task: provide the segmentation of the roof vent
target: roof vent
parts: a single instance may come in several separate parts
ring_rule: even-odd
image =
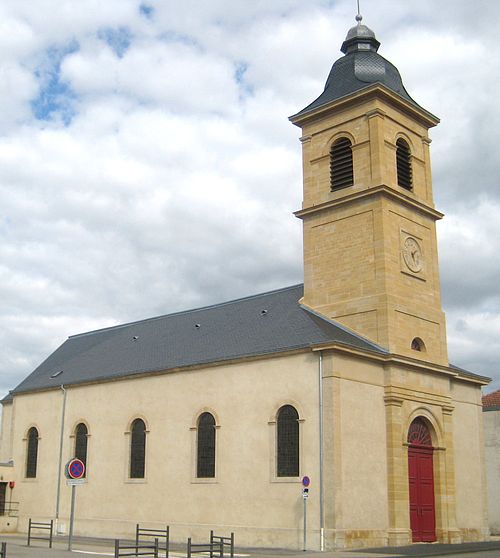
[[[54,373],[50,376],[51,379],[55,378],[59,376],[63,373],[63,370],[59,370],[61,371],[58,371]]]
[[[138,340],[139,337],[136,335],[135,335],[131,338],[135,341]]]
[[[196,325],[195,323],[195,328],[197,329],[201,328],[201,325],[197,323]]]
[[[266,315],[268,312],[268,310],[264,309],[260,311],[261,316],[262,316]]]

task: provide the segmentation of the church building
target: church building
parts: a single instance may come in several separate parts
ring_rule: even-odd
[[[132,538],[137,522],[146,527],[170,526],[171,540],[205,542],[211,528],[222,535],[234,532],[237,545],[302,549],[304,538],[304,500],[307,495],[306,547],[315,550],[367,546],[404,545],[414,542],[457,542],[487,539],[488,525],[482,425],[481,389],[489,380],[448,363],[445,315],[441,306],[436,224],[443,216],[433,205],[429,130],[440,121],[408,95],[397,68],[378,53],[380,42],[359,17],[340,48],[343,54],[332,66],[323,94],[289,120],[300,129],[303,158],[303,205],[295,214],[303,223],[304,283],[228,302],[71,336],[3,400],[0,492],[19,504],[18,531],[25,532],[29,518],[56,521],[58,533],[68,534],[71,488],[66,484],[64,466],[74,456],[86,464],[85,482],[78,486],[75,535]],[[309,493],[304,495],[302,480],[310,478]]]

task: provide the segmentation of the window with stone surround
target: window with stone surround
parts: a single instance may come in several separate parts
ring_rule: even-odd
[[[216,439],[216,424],[214,416],[208,412],[204,412],[199,417],[197,423],[197,461],[196,474],[197,478],[215,478]]]
[[[279,409],[277,417],[277,477],[295,477],[299,476],[299,416],[297,411],[292,405],[285,405]]]
[[[28,432],[27,439],[27,447],[26,470],[25,478],[36,478],[37,474],[37,469],[38,447],[39,436],[38,431],[35,427],[31,427]]]

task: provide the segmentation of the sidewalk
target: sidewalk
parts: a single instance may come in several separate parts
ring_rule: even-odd
[[[432,557],[462,554],[484,553],[488,556],[500,556],[500,538],[497,537],[487,542],[455,544],[417,544],[405,547],[388,547],[368,549],[327,551],[327,552],[278,549],[235,549],[235,558],[276,558],[281,557],[298,558],[393,558]],[[0,541],[7,541],[7,558],[101,558],[114,556],[114,541],[110,539],[103,539],[80,537],[73,537],[72,552],[67,550],[68,545],[67,538],[59,537],[54,539],[53,548],[49,549],[47,544],[42,541],[34,541],[29,548],[26,544],[27,539],[26,535],[6,535],[0,535]],[[172,544],[169,554],[169,558],[186,558],[185,545]]]

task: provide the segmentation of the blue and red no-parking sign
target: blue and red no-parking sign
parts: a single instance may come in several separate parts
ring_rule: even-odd
[[[83,479],[85,472],[85,465],[80,459],[74,458],[69,461],[66,466],[66,476],[71,479]]]

